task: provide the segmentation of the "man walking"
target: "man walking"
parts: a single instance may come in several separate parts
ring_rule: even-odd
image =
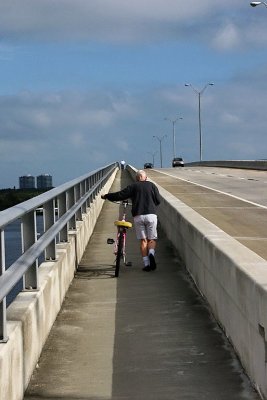
[[[134,218],[134,222],[137,239],[140,240],[140,249],[144,265],[143,270],[148,272],[156,269],[155,252],[157,236],[157,221],[156,208],[160,203],[160,197],[158,189],[152,182],[147,181],[147,176],[144,170],[139,170],[136,174],[136,182],[127,186],[127,187],[120,191],[103,195],[102,198],[112,201],[123,201],[121,200],[131,199],[132,205],[132,214]]]

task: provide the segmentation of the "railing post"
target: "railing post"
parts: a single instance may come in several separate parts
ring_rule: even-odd
[[[44,231],[46,232],[49,228],[53,226],[55,222],[55,200],[53,199],[44,204],[43,206],[44,218]],[[55,260],[56,258],[56,239],[55,237],[47,247],[46,246],[45,253],[45,260]]]
[[[58,216],[59,218],[63,216],[66,212],[67,208],[66,199],[66,192],[65,192],[60,195],[59,195],[57,199],[58,205]],[[59,234],[59,241],[62,242],[67,242],[68,240],[68,228],[67,224],[66,224]]]
[[[37,238],[36,220],[36,216],[35,211],[31,211],[23,216],[21,225],[22,235],[22,252],[24,252],[32,246],[36,242]],[[23,283],[24,290],[38,289],[38,260],[36,260],[28,270],[24,276]]]
[[[96,184],[99,180],[99,172],[97,172],[96,175]],[[95,191],[96,197],[97,195],[99,190],[98,186]]]
[[[80,191],[81,197],[85,195],[86,191],[86,180],[83,180],[80,184]],[[86,202],[84,202],[81,209],[81,212],[85,214],[86,212]]]
[[[90,187],[90,178],[87,178],[85,182],[85,193],[87,193],[89,191]],[[90,206],[90,196],[89,196],[86,202],[86,207],[89,208]]]
[[[93,176],[90,176],[89,179],[89,188],[91,189],[93,186],[94,185]],[[93,201],[93,196],[92,193],[89,197],[88,201],[89,205],[90,206]]]
[[[74,189],[75,191],[75,204],[81,197],[81,191],[80,184],[77,184]],[[76,215],[76,219],[81,221],[82,219],[82,213],[81,208],[77,211]]]
[[[75,201],[74,188],[71,188],[71,189],[67,191],[67,210],[69,210],[75,203]],[[76,221],[75,214],[74,216],[70,218],[68,225],[69,229],[71,230],[75,230],[76,228]]]
[[[93,187],[95,185],[97,180],[96,173],[93,175]],[[95,189],[92,195],[92,202],[95,198],[96,196],[96,192]]]
[[[4,298],[0,303],[0,343],[4,343],[8,341],[6,326],[6,298]],[[0,229],[0,276],[4,274],[5,270],[5,248],[4,231]]]

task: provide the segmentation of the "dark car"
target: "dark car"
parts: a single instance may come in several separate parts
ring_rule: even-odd
[[[144,165],[144,169],[153,168],[153,164],[151,163],[145,163]]]
[[[180,157],[175,157],[174,159],[173,157],[172,163],[172,167],[184,167],[184,162],[182,158]]]

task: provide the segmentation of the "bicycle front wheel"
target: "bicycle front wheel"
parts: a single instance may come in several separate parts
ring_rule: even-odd
[[[116,262],[115,273],[115,277],[118,277],[119,275],[120,268],[120,264],[122,256],[123,244],[123,234],[121,231],[118,236],[118,242],[117,249]]]

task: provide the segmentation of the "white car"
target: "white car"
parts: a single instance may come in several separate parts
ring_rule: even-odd
[[[175,157],[172,161],[172,167],[184,167],[184,162],[182,158],[180,157]]]

